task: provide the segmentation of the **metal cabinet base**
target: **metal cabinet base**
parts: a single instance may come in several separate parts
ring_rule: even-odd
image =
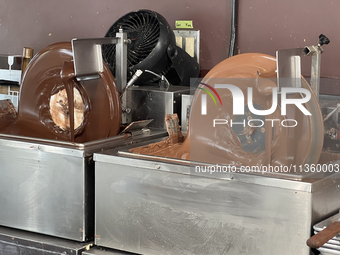
[[[109,248],[95,247],[94,247],[87,251],[85,251],[81,254],[84,255],[136,255],[131,253],[115,250]]]
[[[76,144],[38,139],[30,139],[22,137],[8,137],[1,135],[0,140],[0,175],[0,225],[13,228],[79,241],[90,240],[94,238],[94,163],[92,159],[93,152],[108,148],[112,148],[150,139],[155,136],[162,137],[167,133],[163,130],[140,135],[135,137],[123,135],[82,144]]]
[[[214,175],[193,173],[193,167],[185,165],[119,156],[116,149],[94,155],[95,165],[95,245],[142,254],[243,254],[262,255],[311,254],[305,241],[310,237],[313,224],[335,213],[340,207],[340,178],[333,178],[300,179],[290,175],[289,178],[241,173]]]
[[[93,243],[91,242],[83,243],[42,235],[24,231],[11,229],[10,228],[0,227],[0,254],[7,255],[58,255],[56,254],[65,255],[65,254],[72,255],[81,255],[83,250],[89,249]]]

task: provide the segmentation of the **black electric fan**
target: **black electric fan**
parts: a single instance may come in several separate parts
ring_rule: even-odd
[[[175,36],[169,24],[163,16],[156,12],[148,10],[140,10],[135,12],[131,12],[118,19],[111,27],[104,37],[115,37],[121,27],[127,34],[127,38],[131,41],[127,46],[128,50],[127,55],[127,66],[128,71],[127,75],[128,81],[139,68],[144,72],[135,83],[141,85],[156,81],[158,77],[150,73],[143,71],[148,70],[160,75],[165,75],[170,82],[175,85],[190,85],[190,78],[197,78],[199,74],[199,66],[196,60],[181,48],[176,45]],[[115,45],[102,45],[103,59],[115,77],[116,52]]]

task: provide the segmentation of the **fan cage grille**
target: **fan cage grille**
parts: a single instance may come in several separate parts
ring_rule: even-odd
[[[127,33],[127,38],[131,40],[131,42],[128,46],[127,58],[128,74],[128,78],[132,77],[131,69],[136,65],[142,61],[149,56],[149,55],[155,47],[159,39],[160,33],[160,26],[159,21],[156,16],[146,12],[137,12],[135,13],[131,13],[117,21],[110,29],[107,33],[105,37],[115,37],[120,28],[122,28],[123,32]],[[105,62],[109,67],[112,73],[115,75],[116,48],[116,44],[106,44],[102,46],[103,58]]]

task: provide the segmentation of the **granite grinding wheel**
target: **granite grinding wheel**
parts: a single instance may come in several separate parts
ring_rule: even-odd
[[[20,91],[20,95],[18,109],[18,116],[15,122],[8,126],[4,133],[23,136],[70,141],[70,113],[67,103],[68,102],[64,84],[61,77],[61,72],[65,62],[69,62],[73,60],[72,48],[70,43],[64,42],[54,44],[47,47],[38,53],[30,63],[24,75]],[[75,93],[74,109],[75,113],[75,120],[74,141],[79,143],[86,142],[113,136],[118,134],[120,128],[121,118],[121,108],[118,91],[113,77],[109,69],[104,64],[104,71],[99,79],[78,82],[76,79],[72,79]]]

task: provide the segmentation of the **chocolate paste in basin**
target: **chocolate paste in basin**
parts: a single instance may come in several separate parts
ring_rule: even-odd
[[[22,136],[58,140],[69,141],[81,143],[117,135],[120,129],[121,115],[121,111],[118,91],[112,75],[106,65],[104,65],[104,72],[100,74],[100,79],[77,82],[74,76],[72,47],[70,43],[64,42],[54,44],[47,47],[37,54],[30,63],[24,75],[20,91],[20,95],[18,107],[18,115],[14,121],[0,125],[0,133]],[[50,102],[51,96],[65,89],[67,93],[69,128],[65,129],[60,128],[53,120],[50,111]],[[83,100],[83,121],[79,127],[74,128],[74,108],[73,87],[78,90]]]
[[[189,122],[189,132],[183,143],[163,145],[167,143],[164,140],[161,148],[157,150],[158,144],[132,149],[131,152],[156,156],[189,160],[214,164],[229,164],[238,166],[283,165],[296,165],[317,163],[322,149],[323,139],[323,125],[321,112],[314,94],[309,102],[303,105],[312,113],[312,116],[305,116],[295,105],[287,105],[287,116],[282,116],[279,104],[275,112],[265,118],[265,126],[262,130],[265,134],[265,149],[259,152],[245,151],[242,146],[239,138],[230,125],[231,120],[236,121],[233,112],[233,100],[231,92],[227,89],[215,89],[221,97],[222,105],[216,105],[208,95],[207,104],[207,115],[201,115],[201,96],[204,91],[197,89],[193,99]],[[267,109],[272,107],[272,88],[276,86],[276,59],[268,55],[248,53],[235,56],[224,61],[213,68],[206,76],[202,82],[213,87],[217,84],[233,84],[242,90],[247,106],[247,87],[253,87],[253,103]],[[295,127],[285,127],[281,125],[281,121],[287,119],[295,119],[299,124]],[[213,126],[213,119],[220,119],[227,120],[228,124]],[[307,82],[302,78],[302,87],[310,90]],[[301,98],[301,94],[294,94],[289,97]],[[280,121],[269,121],[269,119],[275,119]],[[247,122],[247,111],[244,116]]]

